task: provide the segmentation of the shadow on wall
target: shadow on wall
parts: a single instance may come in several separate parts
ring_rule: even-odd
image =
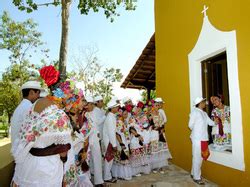
[[[10,152],[11,146],[10,139],[2,139],[0,142],[0,187],[9,187],[10,185],[11,180],[13,175],[14,169],[14,163],[13,158]]]
[[[11,162],[11,163],[4,167],[0,169],[0,186],[3,187],[9,187],[10,185],[11,180],[13,175],[14,169],[14,162]]]

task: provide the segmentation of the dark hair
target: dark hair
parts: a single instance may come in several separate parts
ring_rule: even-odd
[[[122,110],[122,112],[127,111],[125,106],[121,107],[120,106],[120,110]]]
[[[220,95],[216,94],[218,95],[214,95],[214,97],[219,97],[217,98],[222,99]]]
[[[200,103],[199,103],[194,106],[197,108],[198,108],[198,107]]]
[[[28,88],[26,89],[22,89],[22,92],[23,98],[29,97],[28,96],[31,90],[35,91],[33,92],[41,91],[38,89],[32,89]]]
[[[59,77],[57,82],[53,84],[48,87],[50,90],[52,94],[52,91],[57,89],[59,86],[61,82],[61,78]]]

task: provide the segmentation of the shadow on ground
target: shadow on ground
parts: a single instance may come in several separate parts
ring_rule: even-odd
[[[139,177],[135,177],[130,181],[118,180],[118,182],[114,184],[110,184],[106,186],[113,187],[193,187],[200,186],[194,182],[190,176],[190,173],[177,166],[173,164],[169,163],[169,166],[164,169],[165,173],[163,174],[159,173],[153,174],[155,173],[151,173],[147,175],[143,175]],[[201,186],[207,187],[217,187],[219,186],[212,182],[205,179],[204,180],[206,184]]]

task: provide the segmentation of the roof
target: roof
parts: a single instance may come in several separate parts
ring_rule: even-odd
[[[121,86],[123,88],[143,89],[155,89],[155,34],[153,34],[153,35],[146,46],[142,52],[142,53],[129,73],[124,81]]]

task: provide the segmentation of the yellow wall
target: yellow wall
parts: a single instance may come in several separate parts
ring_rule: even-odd
[[[14,166],[13,157],[11,155],[10,151],[11,145],[10,141],[4,142],[1,139],[0,141],[0,186],[2,187],[9,186],[11,179],[12,179]]]
[[[222,186],[250,186],[250,110],[249,106],[250,102],[250,85],[249,87],[250,73],[250,4],[250,0],[159,0],[155,0],[156,46],[156,83],[157,95],[162,97],[166,101],[165,108],[168,117],[168,121],[166,129],[167,137],[169,144],[170,150],[173,156],[173,162],[187,170],[191,169],[191,143],[189,138],[190,132],[187,126],[189,117],[190,109],[189,79],[188,62],[188,56],[195,44],[198,38],[201,28],[203,17],[201,13],[204,4],[209,7],[207,13],[210,21],[217,29],[225,31],[236,30],[237,36],[238,62],[240,89],[242,112],[244,143],[244,150],[246,171],[244,172],[233,169],[209,162],[203,162],[202,175]]]

